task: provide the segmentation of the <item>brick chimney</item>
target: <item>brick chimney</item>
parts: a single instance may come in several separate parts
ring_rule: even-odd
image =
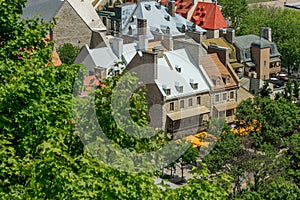
[[[147,39],[146,35],[140,35],[139,38],[138,44],[139,50],[145,51],[146,50],[147,52],[148,48],[148,37]]]
[[[147,21],[146,19],[138,18],[137,21],[138,35],[146,35],[147,33]]]

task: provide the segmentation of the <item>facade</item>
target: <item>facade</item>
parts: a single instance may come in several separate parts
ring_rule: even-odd
[[[210,98],[211,98],[211,113],[214,118],[225,118],[228,123],[232,123],[235,119],[235,113],[238,100],[237,94],[239,87],[239,78],[235,74],[230,64],[226,64],[226,59],[222,59],[224,63],[221,62],[219,58],[217,53],[213,53],[202,57],[202,65],[204,69],[208,75],[212,83]]]
[[[193,64],[194,62],[191,57],[189,51],[185,49],[180,49],[172,51],[164,52],[162,47],[154,47],[152,52],[145,52],[137,53],[127,67],[128,71],[135,71],[139,79],[145,83],[148,83],[147,88],[148,94],[147,99],[150,109],[150,125],[154,127],[161,128],[171,133],[175,136],[179,134],[190,134],[204,127],[210,116],[210,102],[208,77],[198,65]]]
[[[23,11],[22,18],[26,19],[29,18],[40,18],[48,22],[56,18],[56,24],[53,30],[50,34],[50,38],[56,41],[55,44],[55,48],[65,43],[70,43],[73,45],[81,47],[86,44],[90,44],[92,46],[96,46],[100,44],[104,46],[107,45],[107,42],[104,34],[106,29],[102,22],[93,8],[92,3],[88,0],[84,0],[80,1],[76,0],[67,0],[63,1],[59,0],[28,0]]]
[[[235,41],[234,43],[236,47],[237,51],[237,58],[239,62],[244,64],[245,70],[245,75],[249,77],[256,78],[260,80],[269,80],[270,76],[277,74],[281,71],[281,61],[280,54],[275,43],[271,39],[271,28],[261,28],[261,37],[254,35],[247,35],[243,36],[235,37]]]

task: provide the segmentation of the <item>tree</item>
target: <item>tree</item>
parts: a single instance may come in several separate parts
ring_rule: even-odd
[[[59,47],[57,51],[59,55],[62,62],[63,63],[70,65],[73,64],[80,50],[80,48],[69,43],[66,43],[60,46]]]
[[[293,95],[298,101],[299,97],[299,83],[297,79],[294,79],[293,82],[294,87],[293,90]]]
[[[292,101],[293,99],[293,91],[291,79],[288,79],[288,81],[284,90],[284,99],[285,97],[288,101]]]
[[[268,81],[265,81],[263,86],[260,90],[259,93],[261,97],[270,97],[270,95],[272,92],[273,91],[269,88],[269,84]]]
[[[180,164],[181,173],[181,177],[182,181],[184,178],[183,173],[184,175],[184,167],[189,164],[196,164],[197,156],[198,158],[199,154],[198,150],[191,145],[190,146],[187,150],[178,160]]]
[[[255,145],[259,145],[265,142],[273,144],[277,144],[281,142],[281,138],[283,137],[285,133],[291,131],[297,124],[298,117],[297,108],[294,104],[281,98],[277,100],[272,100],[268,98],[255,97],[253,100],[249,99],[241,103],[237,108],[236,116],[239,121],[244,121],[246,125],[252,125],[253,120],[257,120],[262,127],[258,132],[254,130],[250,135],[255,139]]]
[[[222,12],[225,18],[227,18],[231,23],[231,27],[235,29],[239,28],[241,23],[241,19],[247,14],[248,10],[248,4],[247,0],[220,0],[219,3],[222,7]]]
[[[261,6],[254,6],[250,8],[248,13],[241,19],[241,24],[240,29],[237,30],[237,35],[241,35],[252,34],[260,35],[260,27],[270,27],[272,30],[272,39],[277,45],[278,49],[282,56],[282,65],[288,69],[289,75],[291,70],[298,71],[300,64],[300,53],[299,55],[300,47],[300,34],[298,30],[300,29],[300,13],[292,9],[283,9],[276,7],[270,7],[259,5]]]

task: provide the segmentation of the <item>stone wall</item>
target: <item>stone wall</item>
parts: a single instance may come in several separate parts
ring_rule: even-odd
[[[90,43],[92,32],[89,28],[66,0],[57,14],[56,16],[57,20],[57,23],[54,28],[53,34],[53,38],[56,42],[55,43],[55,49],[59,47],[61,45],[65,43],[71,43],[72,45],[81,47],[85,45],[86,44],[90,44]]]

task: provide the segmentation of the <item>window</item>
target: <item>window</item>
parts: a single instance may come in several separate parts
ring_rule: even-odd
[[[181,100],[180,103],[180,108],[184,108],[184,100]]]
[[[170,105],[170,111],[174,111],[174,102],[171,102]]]
[[[189,106],[193,106],[193,99],[191,97],[189,100]]]
[[[178,91],[179,93],[183,93],[183,86],[179,86]]]
[[[177,65],[175,65],[175,70],[176,68],[177,72],[181,72],[181,67]]]
[[[234,97],[234,92],[232,92],[234,91],[230,92],[230,99],[233,99]]]
[[[227,97],[227,93],[223,93],[223,101],[226,101]]]
[[[219,100],[219,94],[216,94],[215,97],[215,102],[219,102],[220,98]]]
[[[197,98],[197,104],[200,105],[201,103],[201,97],[199,95]]]
[[[219,114],[219,118],[225,117],[225,111],[220,111]]]
[[[226,113],[226,117],[232,116],[233,114],[233,109],[229,110],[227,110]]]
[[[264,80],[266,80],[266,75],[264,75]]]
[[[198,83],[194,83],[193,85],[193,89],[196,90],[198,89]]]
[[[264,66],[266,69],[266,60],[264,60]]]
[[[170,95],[171,93],[171,89],[165,89],[165,91],[166,95]]]

